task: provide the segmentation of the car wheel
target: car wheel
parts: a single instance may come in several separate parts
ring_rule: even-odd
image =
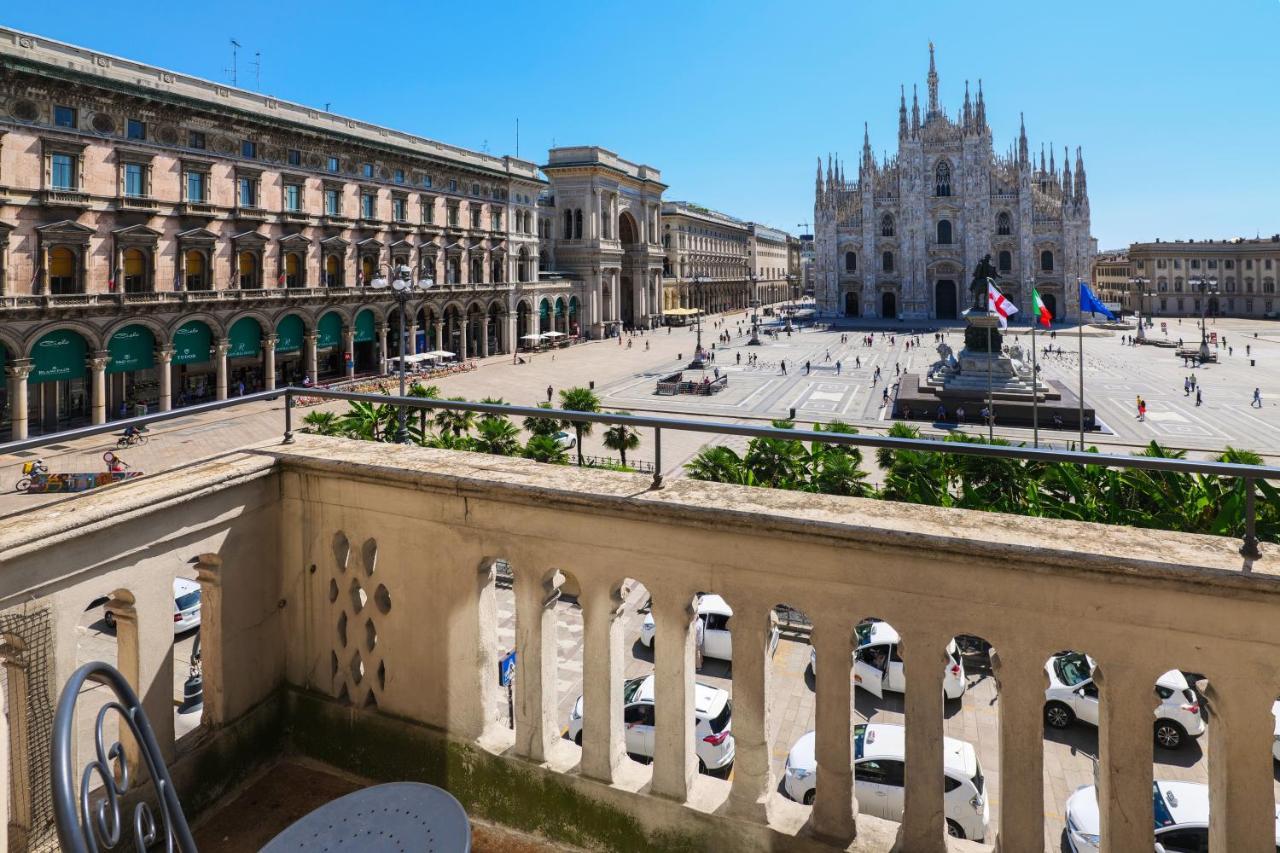
[[[708,770],[704,762],[700,758],[698,761],[698,772],[701,774],[708,774]]]
[[[581,748],[583,739],[582,732],[579,732],[574,739],[576,745]]]
[[[812,806],[814,802],[816,794],[816,789],[812,789],[804,793],[803,800],[803,804]]]
[[[1044,708],[1044,717],[1046,724],[1053,728],[1064,729],[1070,726],[1075,720],[1074,712],[1064,703],[1056,701],[1047,702]]]
[[[1181,747],[1186,737],[1186,733],[1183,727],[1177,722],[1166,719],[1156,720],[1154,731],[1155,746],[1170,750],[1175,750]]]
[[[966,837],[961,826],[951,819],[946,819],[947,836],[963,839]]]

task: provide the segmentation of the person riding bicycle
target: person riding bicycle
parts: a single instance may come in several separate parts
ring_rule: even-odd
[[[140,437],[143,431],[143,428],[135,425],[130,425],[125,428],[123,432],[123,436],[125,439],[132,440]]]

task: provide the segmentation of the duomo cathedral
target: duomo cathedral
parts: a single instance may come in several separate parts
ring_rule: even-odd
[[[857,176],[847,179],[842,162],[829,156],[825,170],[819,157],[815,194],[815,293],[820,311],[848,316],[905,319],[953,319],[969,306],[968,283],[974,267],[987,254],[998,271],[997,287],[1029,316],[1032,282],[1056,318],[1078,317],[1078,278],[1088,279],[1094,250],[1085,172],[1080,147],[1075,150],[1074,167],[1065,148],[1059,169],[1053,149],[1040,151],[1038,161],[1029,154],[1025,123],[1007,153],[995,154],[980,82],[973,100],[966,81],[963,105],[955,119],[940,107],[933,47],[930,43],[926,109],[922,117],[915,87],[909,111],[903,87],[900,98],[897,154],[877,162],[866,130]]]

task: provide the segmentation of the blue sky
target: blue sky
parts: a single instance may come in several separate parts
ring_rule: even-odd
[[[495,154],[515,153],[516,118],[520,123],[520,155],[542,163],[551,144],[598,144],[662,169],[670,198],[687,199],[794,232],[812,218],[814,157],[838,150],[854,171],[866,120],[877,155],[895,145],[899,83],[925,85],[929,39],[936,43],[942,101],[951,113],[962,103],[964,81],[982,78],[998,152],[1015,137],[1021,109],[1035,152],[1042,142],[1084,147],[1095,233],[1104,249],[1137,240],[1242,236],[1280,232],[1280,108],[1280,0],[1040,3],[952,2],[618,2],[489,3],[391,2],[366,4],[158,3],[128,3],[129,13],[103,14],[101,3],[63,3],[56,16],[41,4],[8,4],[0,23],[212,79],[229,80],[230,37],[240,40],[239,84],[253,89],[252,54],[262,52],[261,90],[284,97]]]

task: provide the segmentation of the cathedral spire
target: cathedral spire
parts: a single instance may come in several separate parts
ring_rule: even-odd
[[[972,110],[970,97],[969,82],[967,79],[965,82],[965,91],[962,112],[962,121],[964,129],[970,129],[972,122]]]
[[[918,101],[918,90],[916,84],[913,84],[912,123],[911,121],[912,133],[912,138],[917,137],[920,125],[920,117]]]
[[[908,134],[907,113],[905,97],[905,87],[903,84],[900,88],[899,134],[900,140],[904,139]]]
[[[934,53],[934,46],[931,40],[929,43],[929,70],[927,79],[928,91],[928,111],[925,119],[931,118],[939,112],[938,99],[938,76],[936,71]]]
[[[1049,174],[1052,176],[1056,176],[1056,166],[1054,160],[1053,144],[1051,141],[1049,148]]]
[[[976,109],[976,123],[980,129],[985,131],[986,127],[985,105],[982,86],[982,80],[978,79],[978,89]]]
[[[1040,154],[1040,167],[1039,171],[1041,172],[1042,176],[1047,173],[1045,156],[1045,149],[1043,141],[1042,146]]]
[[[829,153],[827,163],[827,173],[826,178],[828,186],[833,186],[834,179],[833,166],[833,159],[831,153]]]
[[[824,195],[824,187],[821,156],[817,156],[817,170],[815,186],[815,199],[820,203]]]
[[[1087,204],[1087,192],[1085,170],[1082,158],[1082,151],[1080,147],[1077,147],[1075,186],[1075,200],[1078,205],[1082,205]]]
[[[1063,197],[1064,204],[1071,201],[1074,193],[1071,168],[1069,158],[1069,150],[1068,146],[1064,146],[1064,168],[1062,181]]]
[[[1024,116],[1020,113],[1020,132],[1018,144],[1018,156],[1019,164],[1024,167],[1028,165],[1028,142],[1025,129]]]

